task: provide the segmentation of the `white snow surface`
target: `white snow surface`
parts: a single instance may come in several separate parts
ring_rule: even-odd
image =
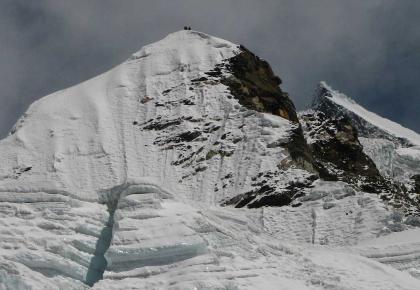
[[[94,281],[93,289],[420,289],[420,280],[415,278],[420,266],[415,257],[420,256],[420,237],[416,234],[410,235],[410,254],[406,256],[400,239],[370,247],[368,242],[398,229],[403,236],[412,227],[405,224],[374,195],[354,191],[343,183],[318,181],[308,196],[302,197],[302,207],[239,209],[218,206],[224,199],[249,190],[252,177],[261,171],[274,169],[289,153],[283,149],[266,145],[287,138],[293,124],[282,118],[250,111],[238,104],[225,86],[211,80],[194,82],[223,61],[238,53],[238,47],[232,43],[195,31],[179,31],[154,44],[146,46],[124,63],[101,75],[76,86],[47,96],[34,103],[15,126],[15,132],[0,142],[0,289],[89,289],[89,281]],[[209,129],[209,133],[184,144],[173,139],[181,133]],[[375,254],[393,248],[394,256],[403,256],[397,265]],[[145,129],[144,125],[161,120],[177,124],[159,129]],[[102,277],[96,279],[96,271],[103,266],[103,258],[108,263]],[[299,175],[300,171],[291,170],[283,178]],[[180,105],[187,100],[189,105]]]

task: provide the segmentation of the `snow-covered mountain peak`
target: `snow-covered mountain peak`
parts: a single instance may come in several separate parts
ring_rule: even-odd
[[[352,99],[352,98],[334,89],[324,81],[320,81],[318,87],[317,93],[313,101],[315,103],[320,100],[318,99],[327,98],[331,99],[335,98],[342,99],[349,103],[356,103],[356,101]]]
[[[237,50],[238,45],[228,41],[202,32],[191,30],[182,30],[168,34],[165,38],[151,44],[145,46],[139,51],[133,54],[134,57],[141,57],[141,54],[147,53],[152,51],[157,52],[168,50],[183,50],[188,53],[187,59],[190,55],[189,52],[196,52],[191,54],[193,55],[197,52],[202,52],[208,57],[214,57],[214,55],[210,53],[208,49],[209,47],[226,48],[229,50],[233,51]],[[206,51],[206,47],[208,47]]]
[[[145,68],[144,72],[153,75],[162,75],[169,74],[171,70],[178,69],[191,74],[198,71],[204,72],[212,69],[223,61],[233,56],[239,52],[238,46],[230,42],[201,32],[190,30],[182,30],[170,34],[162,40],[149,45],[144,46],[141,50],[133,54],[130,60],[139,60],[144,58],[150,66]]]
[[[316,95],[313,101],[312,108],[330,111],[342,111],[341,114],[352,114],[352,118],[361,125],[357,126],[362,136],[367,132],[365,131],[373,128],[371,127],[376,127],[377,133],[384,132],[392,138],[392,137],[404,140],[409,145],[420,146],[420,135],[410,129],[406,128],[395,122],[380,116],[364,108],[351,98],[329,86],[326,82],[322,81],[319,85]],[[370,134],[366,134],[366,137],[372,137],[370,130]],[[330,112],[333,114],[341,113],[337,112]],[[327,110],[326,107],[330,107]]]
[[[364,152],[372,159],[383,176],[396,179],[405,184],[413,183],[413,178],[420,174],[420,168],[418,164],[420,160],[420,135],[415,132],[364,108],[351,98],[333,88],[324,82],[321,82],[314,97],[311,108],[321,112],[331,118],[346,117],[357,130],[359,139],[363,147]]]
[[[34,103],[17,123],[11,135],[0,143],[0,153],[6,161],[1,169],[6,177],[17,168],[32,168],[17,178],[6,178],[0,181],[0,189],[13,191],[18,186],[23,192],[40,191],[60,191],[89,200],[96,200],[102,191],[141,177],[151,177],[167,185],[191,199],[214,203],[254,189],[252,180],[259,172],[264,159],[269,163],[264,170],[276,172],[277,164],[291,156],[284,144],[293,143],[286,140],[292,136],[300,145],[290,147],[296,152],[304,152],[303,136],[297,124],[293,124],[297,119],[294,107],[287,95],[278,88],[279,79],[274,76],[268,64],[247,50],[229,42],[197,31],[180,31],[169,35],[162,40],[144,47],[125,62],[101,75],[78,85],[47,96]],[[232,171],[244,156],[244,149],[254,162],[254,166],[241,173]],[[229,175],[232,181],[222,185],[217,174]],[[306,157],[296,154],[290,159],[298,159],[307,166]],[[268,112],[279,116],[267,116]],[[162,154],[169,155],[162,160]],[[210,178],[206,172],[212,172]]]
[[[188,117],[196,119],[221,113],[225,111],[212,108],[229,104],[223,84],[200,84],[200,78],[227,59],[238,53],[238,46],[226,41],[195,31],[180,31],[171,34],[162,40],[144,47],[125,62],[99,76],[75,86],[52,94],[36,101],[16,124],[11,135],[0,143],[4,166],[0,169],[6,177],[15,168],[31,167],[31,171],[21,176],[19,180],[7,178],[0,180],[0,187],[4,190],[14,190],[18,186],[23,191],[57,190],[75,192],[78,196],[89,199],[96,198],[98,190],[121,184],[132,177],[154,175],[142,164],[143,170],[134,165],[141,155],[150,155],[149,150],[141,145],[135,136],[139,129],[135,124],[141,124],[154,118],[166,119]],[[227,101],[219,104],[218,95],[222,95]],[[196,102],[200,102],[200,110],[193,109]],[[182,101],[191,104],[176,108]],[[193,85],[199,85],[194,92]]]

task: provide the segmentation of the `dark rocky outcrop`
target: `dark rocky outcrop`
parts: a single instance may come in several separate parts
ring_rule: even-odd
[[[283,92],[280,87],[281,79],[274,74],[268,62],[260,58],[242,46],[240,48],[241,52],[229,60],[225,67],[232,75],[232,77],[221,79],[222,83],[228,86],[234,97],[238,99],[239,103],[246,107],[255,111],[266,112],[283,117],[296,123],[299,123],[295,107],[293,103],[290,99],[287,93]]]
[[[332,99],[335,92],[325,84],[321,83],[311,106],[312,112],[302,117],[307,137],[311,140],[310,145],[313,155],[321,170],[319,170],[321,178],[335,180],[342,180],[366,192],[379,193],[382,199],[395,208],[399,209],[407,215],[420,215],[420,176],[412,176],[411,181],[407,183],[389,176],[381,176],[371,160],[367,160],[365,155],[361,150],[363,149],[355,136],[353,144],[347,142],[340,144],[333,135],[348,136],[346,140],[351,140],[351,131],[357,132],[358,137],[383,139],[391,141],[397,147],[409,147],[413,145],[406,139],[397,137],[371,124],[356,114],[336,104]],[[346,133],[345,127],[349,128],[347,135]],[[321,119],[319,111],[324,115]],[[337,127],[337,122],[343,123]],[[318,124],[314,121],[318,119]]]
[[[381,175],[373,161],[363,152],[363,148],[358,139],[358,134],[357,130],[352,124],[351,120],[345,116],[333,117],[319,111],[309,111],[301,115],[301,120],[310,144],[311,153],[319,170],[320,177],[325,180],[335,181],[339,180],[349,183],[362,190],[368,192],[377,193],[387,191],[394,189],[391,183],[385,180]]]
[[[420,174],[418,174],[411,177],[411,180],[412,178],[414,184],[413,191],[413,192],[418,194],[420,197]]]
[[[283,147],[287,148],[292,159],[297,166],[298,167],[313,173],[318,172],[319,170],[318,166],[317,166],[312,154],[304,137],[302,128],[300,124],[294,130],[290,132],[290,141]]]
[[[180,119],[166,120],[159,119],[157,120],[149,120],[147,124],[142,128],[145,130],[153,130],[157,131],[165,129],[172,126],[179,125],[181,124],[182,120],[182,119],[178,118]]]
[[[281,174],[292,166],[298,168],[306,170],[311,179],[304,183],[304,186],[310,186],[313,180],[312,177],[317,175],[317,170],[314,164],[314,160],[304,137],[302,128],[297,115],[295,107],[288,94],[280,89],[281,79],[274,74],[268,62],[260,58],[241,45],[239,54],[229,59],[223,64],[216,67],[213,71],[207,72],[208,78],[217,79],[228,87],[233,97],[237,99],[240,104],[251,110],[268,113],[282,117],[296,124],[290,133],[290,139],[282,144],[276,144],[288,150],[291,158],[287,163],[287,165],[279,164],[279,172],[273,173],[270,178],[272,182],[276,179],[276,175]],[[290,204],[293,201],[294,197],[303,188],[291,183],[281,190],[275,190],[278,186],[270,186],[263,182],[257,183],[254,190],[237,196],[232,199],[225,202],[224,205],[234,205],[238,207],[246,206],[252,208],[264,206],[281,206]],[[260,177],[269,174],[262,172]]]
[[[254,191],[245,193],[234,197],[226,202],[225,205],[233,205],[237,208],[247,207],[250,208],[258,208],[264,206],[282,206],[289,205],[293,201],[292,196],[293,195],[289,192],[275,193],[273,188],[265,187],[261,187],[258,191]]]
[[[265,206],[283,206],[287,205],[298,206],[298,203],[293,203],[297,198],[305,195],[308,189],[312,188],[312,183],[319,178],[317,175],[303,172],[301,177],[294,175],[291,171],[279,169],[273,172],[271,171],[261,172],[252,178],[253,182],[252,185],[254,188],[246,193],[240,194],[224,201],[222,205],[232,205],[238,208],[246,207],[249,208],[257,208]]]
[[[312,172],[316,171],[313,165],[313,160],[306,143],[300,123],[293,103],[286,92],[282,91],[280,87],[281,79],[274,74],[268,62],[260,58],[244,47],[240,45],[240,53],[229,59],[224,63],[216,67],[213,71],[207,72],[208,77],[219,78],[220,82],[229,87],[230,91],[240,104],[249,109],[261,112],[270,113],[287,119],[296,124],[291,134],[290,141],[282,145],[289,151],[296,166]],[[230,72],[228,77],[221,71]]]

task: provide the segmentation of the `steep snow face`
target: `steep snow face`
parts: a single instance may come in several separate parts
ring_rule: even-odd
[[[173,118],[190,117],[194,119],[201,119],[205,116],[222,120],[233,105],[227,98],[226,87],[218,85],[202,85],[194,91],[189,91],[190,82],[225,59],[234,56],[237,47],[231,43],[196,32],[178,32],[170,35],[161,41],[145,47],[133,55],[129,60],[106,73],[79,85],[50,95],[34,103],[17,124],[13,134],[0,143],[0,153],[2,162],[0,188],[4,191],[17,189],[23,192],[58,191],[85,200],[97,200],[97,191],[124,182],[132,177],[151,176],[165,180],[165,184],[175,186],[181,177],[172,172],[166,176],[166,169],[175,158],[172,150],[162,153],[153,146],[155,135],[153,131],[145,133],[133,124],[142,124],[153,118]],[[195,106],[179,106],[179,102],[192,97]],[[190,122],[184,127],[196,127],[195,123]],[[263,116],[256,116],[253,121],[262,120]],[[174,91],[168,96],[163,93],[168,90]]]
[[[345,247],[383,233],[384,226],[388,231],[407,229],[409,224],[389,218],[390,213],[377,197],[352,190],[342,183],[315,182],[308,196],[300,197],[301,207],[243,209],[217,206],[221,201],[254,189],[264,174],[271,172],[276,190],[299,181],[310,173],[290,166],[290,153],[280,145],[288,142],[291,133],[298,125],[280,117],[247,109],[238,103],[227,87],[206,73],[239,53],[239,48],[232,43],[194,31],[180,31],[144,48],[122,64],[108,72],[74,87],[50,95],[34,103],[16,125],[10,136],[0,142],[0,289],[90,289],[162,289],[278,289],[280,284],[285,289],[321,289],[325,288],[374,289],[418,289],[419,281],[407,274],[359,255],[357,250],[351,255]],[[332,248],[320,249],[314,246],[322,244]],[[331,226],[337,229],[334,236],[330,230]],[[279,165],[285,167],[279,175]]]
[[[420,168],[418,165],[420,161],[420,135],[415,132],[365,109],[347,96],[339,92],[334,90],[324,82],[321,82],[317,94],[312,105],[314,109],[320,110],[332,116],[345,116],[349,117],[353,124],[358,129],[359,139],[364,148],[364,152],[373,160],[383,176],[406,182],[413,176],[420,173]]]

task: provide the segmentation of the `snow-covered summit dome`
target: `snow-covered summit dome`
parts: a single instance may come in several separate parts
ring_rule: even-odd
[[[54,190],[67,191],[87,199],[96,199],[96,190],[106,188],[138,176],[153,175],[153,169],[143,163],[149,155],[145,138],[141,138],[138,127],[133,126],[133,122],[142,123],[153,117],[181,113],[181,108],[174,112],[171,108],[159,107],[160,103],[167,103],[171,97],[163,93],[169,90],[179,90],[173,101],[185,97],[189,89],[185,86],[193,80],[201,77],[224,60],[234,56],[238,50],[235,44],[195,31],[178,31],[155,43],[144,47],[125,62],[103,74],[73,87],[65,89],[47,96],[35,102],[18,122],[13,130],[11,135],[0,143],[0,154],[3,161],[0,170],[5,177],[20,168],[32,168],[18,179],[7,178],[0,181],[0,188],[7,190],[19,187],[21,191],[49,191]],[[211,103],[216,103],[216,96],[210,92],[206,96],[207,110]],[[204,91],[192,92],[198,98],[204,98]],[[185,107],[187,115],[197,113]],[[157,175],[162,175],[161,169],[156,167]],[[154,100],[148,104],[145,100]]]

